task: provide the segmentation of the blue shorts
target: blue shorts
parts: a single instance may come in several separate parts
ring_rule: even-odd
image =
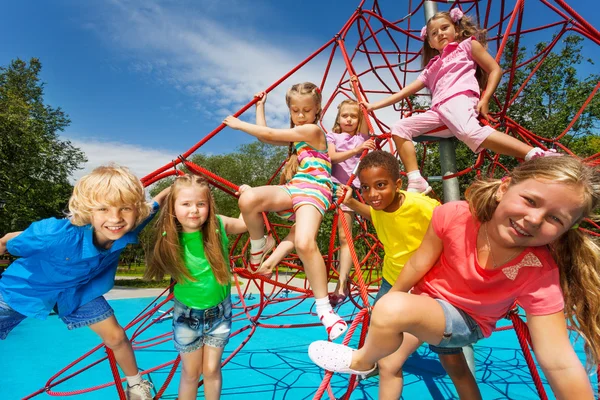
[[[222,302],[215,306],[207,309],[199,309],[188,307],[174,298],[173,330],[174,334],[174,343],[175,347],[179,352],[188,353],[198,350],[205,345],[213,347],[222,348],[228,343],[231,329],[232,317],[232,308],[230,294]]]
[[[379,299],[389,292],[393,286],[388,281],[383,278],[382,277],[381,285],[379,290],[374,300],[373,307]]]
[[[483,334],[478,324],[467,313],[445,301],[440,299],[435,299],[441,306],[443,310],[445,318],[445,328],[442,340],[438,345],[434,345],[428,344],[432,352],[439,354],[458,354],[463,352],[462,347],[472,344],[483,338]]]
[[[109,318],[114,315],[114,311],[103,297],[101,296],[81,306],[70,314],[61,318],[70,330],[73,329],[91,325]],[[12,309],[4,300],[0,293],[0,340],[5,339],[10,332],[21,322],[26,318],[26,316]]]

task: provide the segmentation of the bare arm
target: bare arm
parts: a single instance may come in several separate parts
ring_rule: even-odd
[[[527,314],[527,322],[532,340],[532,345],[535,351],[535,355],[557,399],[593,399],[594,396],[589,379],[584,368],[572,347],[569,338],[564,313],[561,311],[550,315],[538,316]]]
[[[240,130],[258,138],[260,140],[272,144],[284,145],[287,146],[291,142],[305,141],[316,148],[321,148],[326,147],[325,138],[320,128],[314,124],[308,124],[286,129],[277,129],[248,123],[240,120],[232,116],[229,116],[222,122],[233,129]]]
[[[420,246],[411,257],[405,265],[391,290],[396,291],[408,292],[433,266],[441,254],[443,249],[443,242],[437,235],[434,230],[432,225],[430,224],[422,242]]]
[[[223,222],[225,230],[227,234],[239,234],[247,232],[247,227],[243,219],[241,213],[238,218],[233,218],[221,215],[219,216]]]
[[[353,149],[348,150],[339,152],[336,149],[335,145],[331,143],[328,143],[328,153],[333,164],[340,163],[350,158],[358,155],[362,153],[364,149],[374,150],[376,146],[373,139],[369,139],[359,146]]]
[[[487,85],[476,108],[479,113],[487,119],[489,110],[488,104],[500,81],[502,74],[502,69],[495,60],[478,41],[472,40],[472,55],[473,59],[488,75]]]
[[[256,104],[256,125],[263,126],[267,126],[266,122],[265,111],[265,104],[267,97],[267,96],[266,92],[260,92],[254,95],[256,96],[253,96],[259,98],[259,99]]]
[[[336,196],[341,197],[343,194],[345,188],[347,191],[343,201],[343,203],[365,219],[371,220],[370,206],[360,202],[353,198],[352,195],[353,190],[350,186],[340,185],[336,192]]]
[[[153,201],[157,202],[159,205],[159,207],[162,207],[165,199],[168,194],[170,191],[171,187],[170,186],[164,189],[156,195],[153,199]]]
[[[402,100],[407,97],[416,93],[425,87],[424,83],[417,79],[408,85],[398,92],[384,99],[377,102],[371,104],[367,103],[363,103],[368,110],[375,110],[386,107],[390,105],[394,104]]]
[[[12,239],[18,236],[23,232],[19,231],[17,232],[8,233],[1,238],[0,239],[0,254],[4,254],[6,251],[7,242]]]

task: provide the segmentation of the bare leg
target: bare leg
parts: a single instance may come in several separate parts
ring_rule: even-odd
[[[178,393],[179,400],[195,400],[197,396],[199,379],[203,372],[204,346],[199,349],[190,353],[179,353],[182,361],[181,374]]]
[[[94,332],[100,336],[104,344],[113,351],[117,363],[126,376],[135,376],[139,371],[132,347],[123,328],[118,323],[115,317],[111,316],[109,318],[94,324],[90,325],[90,327]]]
[[[240,196],[238,204],[249,232],[251,240],[260,240],[264,235],[264,221],[261,213],[271,211],[280,211],[292,208],[292,201],[290,196],[281,188],[274,186],[263,186],[245,190]]]
[[[421,345],[421,341],[411,334],[405,333],[403,342],[399,349],[392,354],[378,361],[379,373],[379,400],[396,400],[401,398],[403,386],[403,371],[402,367],[410,355]]]
[[[338,222],[338,231],[340,244],[339,267],[339,272],[340,274],[338,282],[334,291],[334,294],[340,298],[344,298],[348,295],[347,282],[348,277],[352,264],[352,260],[348,243],[345,232],[343,228],[341,218],[345,218],[344,219],[352,237],[352,227],[355,213],[343,211]],[[353,240],[351,236],[349,240]]]
[[[394,291],[387,294],[378,301],[373,311],[369,332],[364,346],[353,353],[350,368],[359,371],[366,371],[371,369],[377,361],[395,352],[403,342],[403,332],[410,333],[422,341],[434,344],[439,344],[443,336],[445,325],[445,317],[441,306],[434,299],[424,296]]]
[[[311,205],[303,205],[296,210],[296,233],[295,244],[298,255],[303,263],[306,275],[314,294],[315,298],[323,298],[328,296],[327,279],[325,264],[322,256],[318,248],[316,240],[317,233],[322,219],[322,216],[318,209]]]
[[[290,232],[288,234],[278,245],[275,249],[270,255],[263,263],[257,272],[257,274],[264,275],[270,273],[287,255],[293,251],[295,247],[294,243],[295,239],[295,225],[290,228]]]
[[[481,147],[492,151],[501,154],[520,158],[524,158],[527,153],[533,148],[525,143],[511,136],[496,131],[491,134],[482,142]]]
[[[463,353],[457,354],[439,354],[440,362],[448,374],[456,388],[458,395],[461,400],[481,400],[482,398],[475,379],[473,376]]]
[[[220,348],[208,346],[204,346],[205,351],[203,362],[204,384],[204,392],[206,400],[216,400],[220,399],[222,386],[222,381],[221,360],[224,348]]]
[[[392,137],[394,142],[396,146],[397,151],[404,166],[405,172],[410,172],[418,170],[418,165],[416,155],[416,151],[413,143],[411,140],[407,140],[395,135]]]

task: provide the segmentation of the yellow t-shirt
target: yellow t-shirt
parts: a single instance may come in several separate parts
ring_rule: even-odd
[[[383,243],[385,253],[383,267],[383,278],[393,286],[405,264],[420,245],[428,228],[434,208],[440,205],[438,201],[419,193],[400,191],[404,196],[404,201],[399,209],[391,213],[370,209],[371,218],[379,239]]]

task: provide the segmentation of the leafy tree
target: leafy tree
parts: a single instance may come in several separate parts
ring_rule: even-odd
[[[41,62],[33,57],[28,64],[20,59],[13,60],[8,67],[0,67],[0,198],[6,202],[4,210],[0,211],[0,232],[24,229],[33,221],[53,216],[61,216],[73,188],[67,178],[86,161],[85,155],[68,141],[61,140],[58,135],[71,122],[60,107],[55,108],[44,103],[43,95],[44,83],[40,82]]]

